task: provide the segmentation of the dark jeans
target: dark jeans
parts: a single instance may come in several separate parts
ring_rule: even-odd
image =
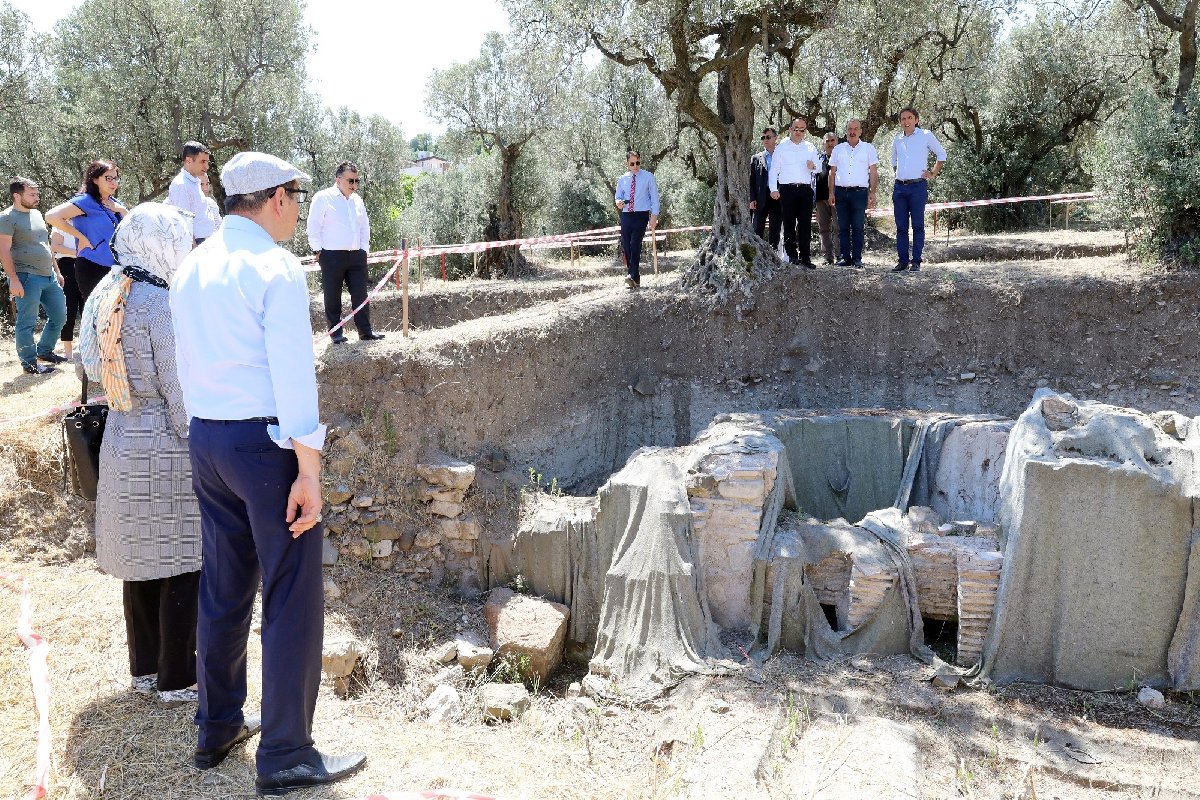
[[[640,258],[642,242],[649,220],[650,214],[649,210],[639,212],[622,212],[620,216],[621,236],[621,246],[626,258],[628,275],[636,282],[640,282]]]
[[[772,199],[768,194],[765,200],[758,202],[754,218],[755,233],[761,238],[765,238],[773,248],[777,248],[780,240],[781,220],[782,211],[779,200]],[[767,236],[763,237],[764,231],[768,232]]]
[[[160,691],[170,691],[189,687],[196,683],[196,627],[197,601],[200,572],[194,571],[167,578],[123,582],[123,598],[131,676],[158,674],[157,686]]]
[[[894,213],[897,231],[897,247],[900,264],[910,264],[909,240],[908,236],[910,221],[912,228],[912,244],[911,263],[921,264],[925,234],[924,217],[925,208],[928,198],[928,182],[922,179],[915,183],[907,184],[896,183],[893,190]]]
[[[855,264],[861,263],[864,240],[865,220],[868,201],[868,192],[867,188],[835,187],[836,206],[838,213],[840,251],[842,259],[848,259]]]
[[[320,679],[323,632],[322,529],[320,523],[294,540],[285,520],[288,494],[299,470],[294,450],[279,448],[269,437],[262,421],[215,421],[193,418],[190,423],[189,446],[193,471],[193,484],[200,508],[203,561],[201,570],[197,632],[198,748],[212,749],[224,746],[236,736],[244,722],[243,707],[247,693],[247,643],[256,590],[262,582],[262,732],[255,759],[259,775],[317,762],[311,732]]]
[[[780,184],[779,189],[782,212],[784,247],[792,263],[807,263],[811,261],[810,246],[814,195],[811,185]]]
[[[111,272],[112,267],[98,264],[84,257],[76,257],[75,264],[76,281],[80,296],[84,303],[101,280]]]
[[[23,364],[34,364],[38,356],[52,353],[59,339],[66,315],[66,303],[64,294],[55,277],[36,275],[26,272],[17,272],[17,277],[24,290],[24,297],[12,299],[15,307],[15,342],[18,357]],[[39,308],[44,308],[47,320],[36,343],[33,334],[38,320]]]
[[[80,292],[76,276],[75,263],[76,259],[72,257],[60,257],[57,263],[64,280],[63,288],[66,302],[66,315],[60,338],[64,342],[73,341],[76,322],[81,313],[84,300]]]
[[[363,250],[322,250],[319,255],[325,311],[329,330],[342,320],[342,286],[348,284],[352,308],[356,308],[366,300],[368,292],[367,279],[367,252]],[[354,323],[360,337],[372,334],[368,305],[354,314]]]

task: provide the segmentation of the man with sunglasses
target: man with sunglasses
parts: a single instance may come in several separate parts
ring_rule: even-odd
[[[750,209],[755,212],[754,225],[756,235],[762,238],[767,231],[767,240],[773,249],[777,249],[780,238],[781,210],[779,201],[772,198],[768,184],[768,178],[777,141],[777,131],[772,126],[762,130],[761,139],[764,150],[753,156],[751,162],[751,194]]]
[[[310,177],[289,163],[265,153],[244,152],[232,157],[221,172],[228,214],[211,239],[185,257],[169,289],[178,374],[190,423],[188,440],[201,521],[202,560],[197,623],[198,741],[192,763],[201,770],[216,767],[240,744],[262,729],[256,759],[258,795],[274,795],[340,780],[364,766],[366,755],[330,756],[316,750],[311,734],[321,672],[323,604],[320,461],[326,430],[319,417],[307,280],[297,257],[275,244],[293,237]],[[243,713],[247,692],[247,642],[259,580],[262,586],[262,721]]]
[[[621,243],[627,264],[627,287],[635,290],[640,288],[640,257],[643,238],[648,226],[652,234],[656,227],[660,210],[658,190],[654,174],[641,170],[640,154],[635,149],[627,152],[628,171],[618,179],[615,195],[615,205],[620,212]]]
[[[791,263],[815,269],[810,253],[811,221],[814,205],[814,182],[820,167],[821,157],[814,146],[806,140],[807,122],[802,116],[792,120],[789,138],[780,143],[774,152],[768,180],[772,198],[780,201],[782,213],[784,246]]]
[[[316,193],[313,198],[307,222],[307,233],[310,245],[320,265],[325,311],[329,330],[338,324],[342,316],[342,287],[348,284],[352,308],[358,308],[366,300],[368,292],[367,257],[370,241],[370,224],[364,203],[356,191],[363,183],[355,164],[345,161],[337,166],[334,185]],[[353,317],[360,341],[384,339],[384,334],[372,332],[369,307],[364,305]],[[342,328],[330,338],[335,345],[347,341]]]

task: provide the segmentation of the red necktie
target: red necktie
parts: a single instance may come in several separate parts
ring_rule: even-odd
[[[636,184],[636,173],[633,173],[631,177],[629,211],[632,212],[635,210]]]

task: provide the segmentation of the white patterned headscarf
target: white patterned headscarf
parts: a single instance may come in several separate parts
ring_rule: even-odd
[[[139,267],[164,281],[169,283],[182,259],[189,253],[193,245],[191,216],[171,206],[154,201],[138,204],[121,222],[113,235],[112,248],[122,267],[129,266]]]

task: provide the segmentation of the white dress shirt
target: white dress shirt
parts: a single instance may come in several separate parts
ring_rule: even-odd
[[[772,156],[768,180],[768,187],[771,192],[777,192],[779,184],[814,184],[816,174],[820,174],[822,159],[815,146],[805,139],[795,145],[789,136],[777,145]],[[814,165],[814,169],[809,169],[808,164],[810,160]]]
[[[370,241],[370,225],[364,203],[356,192],[346,198],[336,184],[316,193],[312,199],[307,222],[307,234],[311,248],[315,253],[324,250],[368,250]]]
[[[947,157],[946,151],[930,131],[917,127],[911,135],[897,134],[893,142],[892,165],[896,172],[895,180],[915,180],[921,178],[923,172],[929,169],[929,155],[933,154],[937,162],[945,161]]]
[[[192,175],[182,168],[170,184],[166,203],[192,215],[193,231],[193,239],[206,238],[195,230],[196,223],[205,217],[205,197],[201,189],[199,178]]]
[[[186,256],[170,285],[170,305],[176,340],[177,369],[189,418],[237,420],[259,417],[278,417],[279,426],[268,426],[268,434],[281,448],[292,449],[291,439],[318,450],[324,445],[325,426],[320,424],[308,292],[305,275],[296,257],[276,244],[262,227],[244,216],[230,214],[213,236]]]
[[[195,239],[206,239],[214,233],[220,225],[222,220],[216,201],[212,197],[205,196],[204,213],[193,220],[193,235]]]
[[[872,144],[861,140],[854,148],[847,141],[837,145],[830,157],[830,166],[836,168],[835,181],[836,186],[866,188],[870,186],[870,166],[879,164],[877,152]]]

